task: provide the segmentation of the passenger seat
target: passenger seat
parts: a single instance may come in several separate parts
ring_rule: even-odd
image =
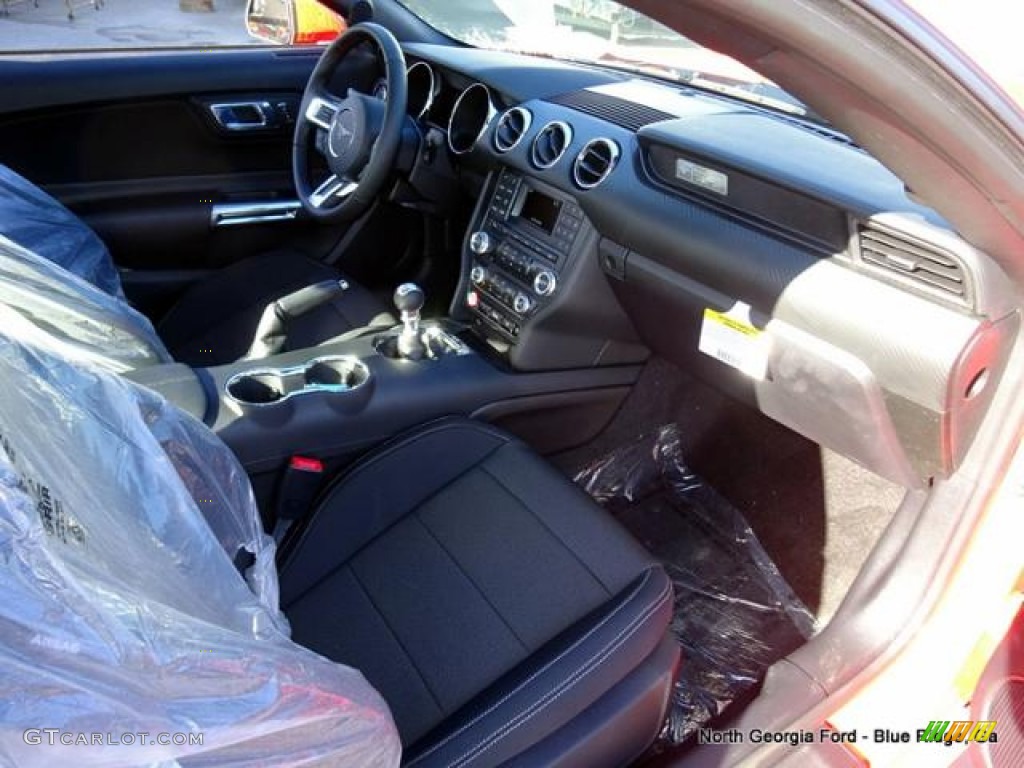
[[[518,757],[516,764],[619,765],[633,758],[654,740],[664,714],[679,650],[667,632],[672,613],[672,586],[664,570],[619,525],[580,490],[520,442],[485,424],[459,419],[433,423],[404,436],[374,453],[327,491],[304,526],[283,548],[280,571],[282,608],[292,623],[294,641],[360,670],[389,703],[406,751],[403,764],[416,767],[498,765]]]

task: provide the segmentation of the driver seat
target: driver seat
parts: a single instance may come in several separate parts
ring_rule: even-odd
[[[294,251],[275,251],[248,258],[224,268],[189,288],[155,327],[174,360],[195,367],[206,367],[229,363],[242,357],[249,348],[264,308],[270,303],[295,291],[325,280],[344,280],[349,286],[338,297],[290,321],[285,349],[298,349],[315,346],[329,340],[370,327],[391,327],[398,322],[381,301],[367,289],[354,283],[333,267]]]
[[[286,350],[313,346],[369,326],[391,326],[397,322],[386,306],[367,289],[352,282],[335,268],[295,251],[275,251],[245,259],[220,270],[189,288],[156,326],[162,348],[155,357],[172,359],[198,368],[230,363],[245,354],[252,342],[262,312],[269,303],[302,288],[326,280],[344,280],[349,286],[339,296],[289,323]],[[86,224],[54,198],[12,170],[0,165],[0,235],[58,267],[50,272],[50,282],[59,281],[64,292],[70,287],[82,302],[100,302],[115,315],[121,330],[129,330],[152,346],[153,335],[144,318],[131,308],[124,296],[118,272],[104,243]],[[108,295],[96,297],[93,287]]]

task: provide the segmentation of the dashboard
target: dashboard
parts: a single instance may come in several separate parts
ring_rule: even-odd
[[[835,130],[699,90],[588,66],[468,48],[408,44],[410,114],[444,136],[456,175],[477,202],[462,247],[460,280],[450,311],[514,370],[539,370],[637,363],[653,351],[789,427],[910,488],[953,471],[973,437],[1018,326],[1007,281],[991,260],[960,238],[934,211],[916,202],[897,177]]]

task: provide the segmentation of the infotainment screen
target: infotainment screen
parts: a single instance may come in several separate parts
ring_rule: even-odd
[[[562,202],[527,186],[524,186],[524,191],[517,215],[518,217],[526,220],[550,234],[554,230]]]

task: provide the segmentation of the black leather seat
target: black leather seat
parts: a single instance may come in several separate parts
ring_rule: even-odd
[[[219,271],[188,289],[157,326],[157,331],[175,360],[194,366],[208,366],[229,363],[244,355],[252,342],[261,315],[267,304],[292,292],[324,280],[344,279],[336,269],[295,252],[276,251],[246,259]],[[286,350],[309,347],[367,326],[390,326],[398,322],[384,304],[365,288],[347,280],[349,287],[339,297],[292,321],[288,327]]]
[[[292,624],[294,640],[328,657],[360,669],[390,705],[405,747],[405,765],[421,766],[544,765],[558,761],[587,766],[620,765],[636,756],[655,738],[663,718],[679,650],[667,632],[672,612],[672,584],[662,568],[611,518],[575,486],[519,442],[488,426],[464,420],[448,420],[425,426],[380,449],[328,489],[307,521],[285,541],[280,558],[281,603]]]

